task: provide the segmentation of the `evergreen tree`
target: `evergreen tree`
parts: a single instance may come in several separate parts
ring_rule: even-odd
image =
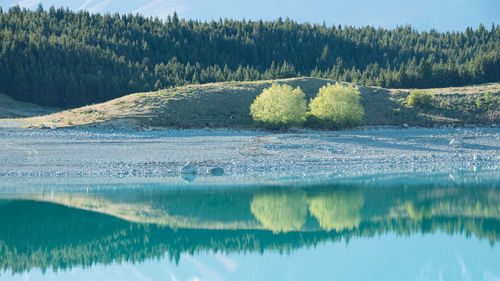
[[[130,14],[125,15],[91,14],[85,11],[73,12],[66,9],[50,7],[47,11],[40,5],[34,12],[15,5],[7,11],[0,11],[0,91],[16,99],[50,106],[71,107],[100,102],[135,92],[189,84],[236,80],[241,81],[295,77],[301,73],[317,77],[348,81],[359,81],[368,85],[409,88],[441,87],[500,81],[500,27],[493,25],[490,30],[481,25],[478,29],[468,28],[463,32],[418,32],[408,26],[387,30],[382,28],[299,24],[288,19],[279,19],[271,22],[223,20],[207,22],[180,19],[176,12],[163,21]]]

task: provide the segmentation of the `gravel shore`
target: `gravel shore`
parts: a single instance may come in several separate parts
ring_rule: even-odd
[[[224,168],[225,176],[251,175],[255,178],[272,175],[276,177],[325,177],[404,173],[427,173],[462,171],[492,171],[500,169],[500,130],[496,128],[411,128],[378,127],[340,131],[315,131],[299,130],[288,132],[275,133],[260,131],[225,129],[205,129],[163,130],[147,132],[88,129],[37,130],[0,127],[0,177],[8,178],[15,177],[94,176],[127,177],[160,176],[179,176],[180,169],[189,160],[198,168],[199,176],[210,175],[210,169],[216,167]],[[461,141],[459,146],[450,146],[450,140],[458,137]]]

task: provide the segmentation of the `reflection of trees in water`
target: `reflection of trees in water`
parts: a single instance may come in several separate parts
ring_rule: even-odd
[[[0,207],[1,207],[10,203],[12,202],[8,200],[0,200]]]
[[[373,189],[328,187],[315,189],[252,190],[248,189],[208,195],[202,192],[195,192],[179,196],[174,192],[155,201],[149,196],[150,205],[169,213],[175,211],[176,216],[192,216],[202,221],[205,228],[222,221],[230,223],[232,219],[251,223],[243,224],[247,229],[191,229],[130,222],[116,217],[45,202],[29,201],[4,201],[0,206],[0,268],[21,272],[35,267],[61,269],[79,266],[89,267],[95,264],[119,263],[124,261],[139,262],[149,258],[160,258],[166,256],[177,262],[182,253],[213,252],[262,252],[270,250],[284,252],[328,241],[348,240],[357,237],[371,237],[389,232],[407,236],[415,234],[442,232],[486,239],[492,243],[500,241],[500,189],[488,187],[455,186],[451,189],[430,186],[410,189],[395,188]],[[248,229],[248,225],[254,225],[259,223],[271,230]]]
[[[274,192],[256,194],[252,200],[251,206],[251,210],[256,219],[261,223],[264,228],[271,230],[275,233],[301,230],[306,221],[308,203],[310,213],[317,219],[321,227],[328,231],[333,230],[340,231],[346,229],[354,229],[360,224],[360,211],[364,202],[363,195],[361,190],[353,190],[335,189],[328,192],[317,194],[307,200],[307,194],[303,191]]]
[[[306,221],[307,211],[306,193],[302,191],[290,191],[288,192],[275,192],[264,194],[258,194],[253,197],[251,204],[251,210],[257,220],[266,228],[273,231],[274,233],[285,232],[300,230]]]
[[[111,216],[43,202],[29,201],[13,201],[0,209],[0,269],[22,272],[38,267],[44,271],[51,268],[55,270],[72,268],[77,266],[90,267],[96,264],[105,264],[127,262],[140,262],[150,258],[162,258],[166,256],[172,261],[178,262],[182,253],[213,252],[262,252],[270,250],[282,253],[305,246],[313,245],[320,241],[330,241],[340,239],[324,232],[292,232],[275,234],[269,231],[255,230],[218,230],[196,229],[174,229],[153,224],[143,224],[130,222]]]
[[[332,230],[341,231],[345,229],[349,229],[351,230],[358,227],[361,219],[360,216],[360,209],[362,208],[364,201],[361,190],[334,190],[334,191],[315,196],[309,200],[309,208],[310,212],[318,221],[322,228],[328,231]]]

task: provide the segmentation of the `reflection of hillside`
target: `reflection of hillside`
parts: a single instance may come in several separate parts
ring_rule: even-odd
[[[201,192],[159,192],[151,193],[137,193],[117,192],[98,194],[59,193],[42,194],[30,196],[30,199],[55,203],[67,206],[114,216],[132,222],[162,225],[174,228],[240,229],[262,229],[260,225],[254,218],[250,211],[250,192],[233,192],[229,194],[221,193],[213,194]]]
[[[268,229],[274,232],[336,230],[355,229],[362,221],[405,218],[417,219],[439,217],[463,217],[500,219],[500,191],[495,187],[467,187],[463,186],[441,187],[428,186],[407,189],[397,188],[375,189],[346,186],[342,187],[316,187],[304,189],[262,189],[195,191],[188,191],[112,192],[88,194],[63,193],[31,195],[29,199],[49,202],[110,215],[132,222],[153,224],[175,228],[210,229]]]
[[[334,187],[328,186],[303,189],[268,189],[176,191],[163,191],[90,194],[54,194],[50,196],[37,196],[42,201],[26,200],[0,201],[0,267],[18,272],[35,267],[57,269],[125,261],[142,261],[148,258],[168,256],[177,261],[182,253],[192,253],[200,251],[213,251],[236,252],[277,250],[283,252],[327,241],[348,240],[355,237],[368,237],[389,232],[405,235],[432,233],[437,231],[453,234],[458,233],[489,240],[492,244],[500,240],[500,189],[490,186],[457,186],[447,187],[425,186],[407,189],[399,188],[362,189],[355,186]]]
[[[422,196],[417,200],[409,201],[407,205],[409,216],[415,219],[422,218],[430,218],[438,216],[451,217],[459,215],[462,217],[483,218],[491,218],[500,219],[500,191],[496,190],[491,190],[482,192],[478,192],[473,190],[468,190],[469,196],[464,196],[463,191],[459,190],[444,195],[438,194]]]

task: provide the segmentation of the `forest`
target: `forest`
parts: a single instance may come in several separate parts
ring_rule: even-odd
[[[180,19],[176,13],[164,20],[129,14],[92,14],[86,11],[74,12],[67,9],[50,7],[47,11],[41,6],[32,11],[15,6],[4,12],[0,7],[0,92],[19,100],[43,105],[68,108],[101,102],[136,92],[149,91],[190,84],[230,81],[247,81],[309,76],[394,88],[422,88],[456,86],[500,81],[500,26],[469,28],[461,32],[418,31],[409,26],[403,26],[388,30],[374,27],[330,26],[304,23],[300,24],[288,19],[278,19],[274,21],[221,20],[208,22]]]

